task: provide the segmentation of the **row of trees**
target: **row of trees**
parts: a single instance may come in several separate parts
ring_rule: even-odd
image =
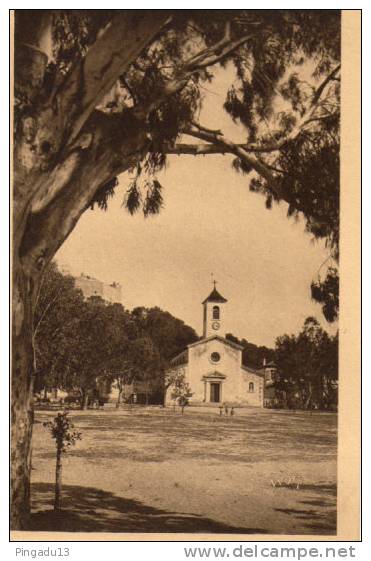
[[[118,405],[122,400],[124,386],[137,381],[143,382],[148,394],[149,388],[161,392],[164,388],[164,374],[169,358],[198,338],[194,330],[172,315],[157,308],[137,308],[130,312],[119,303],[109,304],[97,296],[85,300],[81,291],[75,288],[73,278],[60,273],[53,262],[44,275],[36,305],[34,329],[35,369],[35,391],[54,388],[62,389],[78,395],[83,408],[87,407],[89,399],[95,396],[102,385],[115,384],[118,389]]]
[[[272,361],[276,363],[279,381],[275,384],[275,391],[278,398],[278,405],[306,409],[316,406],[320,409],[337,406],[338,354],[338,334],[332,337],[323,329],[315,318],[308,316],[299,335],[289,335],[285,334],[277,338],[274,349],[264,346],[258,346],[244,339],[240,339],[229,333],[225,338],[243,346],[242,357],[243,363],[251,367],[258,369],[262,368],[264,359],[268,362]]]

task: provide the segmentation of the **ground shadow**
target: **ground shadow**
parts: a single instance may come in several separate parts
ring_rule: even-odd
[[[317,485],[313,484],[301,485],[299,492],[304,492],[305,496],[300,499],[299,504],[304,506],[301,508],[275,508],[277,512],[283,513],[306,522],[306,526],[310,532],[317,534],[336,534],[336,506],[337,488],[336,484]],[[317,507],[315,509],[310,507]]]
[[[111,493],[94,488],[88,487],[65,485],[63,489],[63,511],[57,514],[53,512],[54,485],[46,483],[34,483],[32,487],[32,510],[30,530],[35,531],[97,532],[164,533],[232,533],[250,534],[255,533],[267,533],[265,529],[236,527],[194,514],[187,513],[171,512],[148,506],[139,501],[119,497]]]

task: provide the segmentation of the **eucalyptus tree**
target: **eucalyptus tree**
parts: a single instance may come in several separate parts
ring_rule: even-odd
[[[250,188],[266,197],[268,207],[276,201],[286,201],[289,214],[303,213],[308,229],[315,237],[325,238],[336,260],[338,241],[338,147],[340,52],[340,12],[332,10],[193,10],[76,10],[18,10],[15,15],[15,67],[13,229],[12,517],[12,528],[25,528],[29,509],[29,485],[32,421],[31,400],[33,372],[33,310],[43,271],[86,210],[96,205],[105,209],[108,197],[114,194],[118,175],[130,170],[133,177],[124,203],[131,213],[141,209],[147,215],[160,209],[163,196],[162,187],[156,175],[166,164],[168,154],[229,154],[235,171],[245,174]],[[233,74],[224,105],[225,112],[241,127],[243,142],[235,143],[219,130],[211,130],[199,118],[204,88],[211,82],[216,67],[228,68]]]

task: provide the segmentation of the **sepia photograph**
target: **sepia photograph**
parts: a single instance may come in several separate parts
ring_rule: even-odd
[[[11,51],[11,397],[10,520],[15,539],[61,539],[82,535],[87,540],[122,534],[122,539],[200,539],[203,535],[217,539],[341,539],[345,534],[359,540],[359,439],[360,385],[358,304],[359,274],[357,224],[352,222],[360,207],[357,156],[346,143],[358,132],[360,10],[321,9],[181,9],[22,9],[10,11]]]

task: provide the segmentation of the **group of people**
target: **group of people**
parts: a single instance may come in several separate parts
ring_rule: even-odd
[[[223,410],[226,417],[227,415],[233,416],[235,415],[235,411],[233,406],[232,405],[230,409],[227,404],[223,404],[225,405],[220,405],[219,409],[220,415],[221,416],[223,416]]]

